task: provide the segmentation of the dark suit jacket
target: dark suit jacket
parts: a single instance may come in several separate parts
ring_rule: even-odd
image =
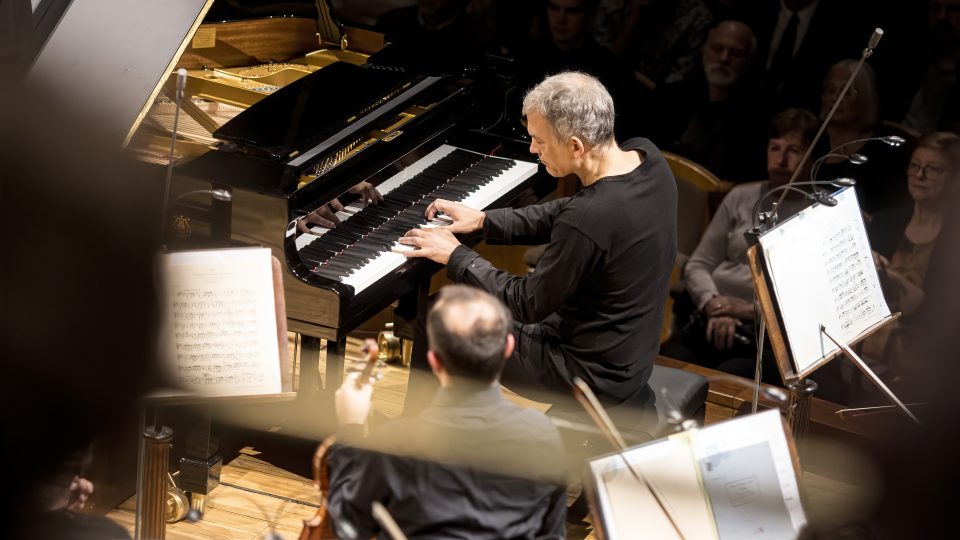
[[[778,111],[788,107],[799,107],[815,112],[820,109],[820,97],[823,79],[831,66],[844,58],[858,58],[870,35],[866,28],[869,23],[863,16],[858,17],[862,0],[820,0],[800,47],[782,80],[775,80],[764,70],[771,48],[776,48],[777,44],[771,44],[780,8],[779,0],[746,0],[740,16],[753,30],[757,38],[758,49],[756,57],[764,76],[764,89],[770,94],[773,110]]]

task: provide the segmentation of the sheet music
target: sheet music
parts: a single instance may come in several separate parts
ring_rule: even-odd
[[[276,318],[271,265],[271,251],[266,248],[236,248],[232,249],[177,252],[164,255],[165,299],[165,324],[161,342],[166,350],[167,365],[172,379],[181,386],[205,396],[237,396],[281,393],[281,380]]]
[[[807,521],[801,503],[795,469],[778,410],[769,410],[698,430],[690,437],[694,458],[698,461],[704,487],[708,495],[720,538],[751,538],[774,539],[795,538]]]
[[[854,189],[847,188],[834,195],[838,202],[836,207],[817,205],[806,209],[760,238],[773,288],[780,310],[796,370],[801,373],[838,347],[820,334],[820,323],[839,333],[842,339],[849,341],[890,314],[881,289]]]
[[[717,537],[707,502],[702,492],[689,445],[682,439],[667,439],[628,450],[624,456],[654,485],[686,539],[709,539]],[[659,507],[648,487],[638,482],[618,455],[591,462],[591,469],[597,480],[599,504],[608,512],[606,535],[607,540],[638,538],[679,539],[674,528]]]

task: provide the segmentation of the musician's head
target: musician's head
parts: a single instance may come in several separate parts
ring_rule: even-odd
[[[812,141],[818,127],[818,120],[811,112],[801,109],[792,108],[779,112],[771,121],[767,150],[767,167],[771,188],[786,184],[793,175]]]
[[[486,292],[466,285],[452,285],[442,288],[427,317],[427,333],[429,341],[428,362],[443,386],[457,385],[461,386],[478,385],[485,387],[497,382],[506,360],[513,353],[514,341],[511,316],[504,305]]]
[[[615,145],[614,132],[614,103],[608,91],[596,78],[581,72],[564,72],[546,78],[527,93],[523,102],[522,112],[527,122],[527,128],[531,137],[530,152],[536,154],[551,176],[560,177],[574,173],[591,157],[603,152]]]

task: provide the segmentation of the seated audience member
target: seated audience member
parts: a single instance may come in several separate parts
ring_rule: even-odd
[[[620,119],[631,119],[635,98],[634,83],[629,73],[613,55],[598,45],[589,29],[589,23],[596,6],[596,0],[549,0],[545,3],[546,9],[535,22],[533,40],[517,52],[520,88],[525,92],[549,75],[566,71],[579,71],[596,77],[610,92]],[[630,125],[630,121],[621,121],[617,124],[625,128]],[[519,103],[515,104],[519,116]]]
[[[455,285],[442,289],[428,316],[429,363],[441,386],[430,405],[416,417],[395,420],[377,429],[368,442],[360,439],[369,410],[372,386],[355,387],[355,378],[349,378],[336,393],[337,414],[341,424],[338,440],[329,455],[329,512],[340,538],[369,538],[380,531],[371,514],[371,503],[380,501],[397,521],[401,530],[410,538],[564,538],[566,506],[564,451],[557,431],[542,413],[516,406],[503,398],[497,380],[514,347],[511,318],[505,307],[489,294],[469,286]]]
[[[674,335],[660,350],[664,355],[749,377],[753,374],[756,351],[754,325],[754,287],[746,255],[747,245],[743,235],[744,231],[754,226],[753,207],[760,197],[772,189],[786,184],[796,170],[818,127],[816,117],[809,111],[789,109],[775,115],[771,123],[767,152],[768,181],[747,183],[736,186],[726,195],[684,270],[685,296],[676,300],[675,309],[678,325],[683,327],[679,335]],[[778,213],[783,220],[804,205],[802,200],[788,197]],[[764,369],[767,374],[774,375],[776,371]]]
[[[879,97],[875,75],[869,64],[864,64],[845,97],[838,107],[826,130],[822,152],[815,152],[812,157],[825,154],[829,150],[842,145],[835,153],[847,156],[855,153],[867,156],[868,162],[857,165],[842,157],[829,157],[818,170],[817,179],[827,180],[844,177],[856,179],[856,189],[860,207],[866,214],[871,215],[880,210],[909,203],[903,172],[909,155],[909,150],[906,146],[894,147],[880,141],[858,142],[864,139],[893,135],[905,136],[902,132],[881,125]],[[843,60],[832,67],[824,81],[821,102],[821,119],[827,115],[853,71],[857,60]]]
[[[947,132],[934,132],[921,138],[911,156],[906,169],[908,188],[913,205],[878,212],[868,226],[868,232],[885,296],[892,312],[903,312],[905,318],[896,323],[893,330],[883,329],[866,340],[863,346],[863,355],[877,361],[891,359],[891,364],[883,367],[894,370],[894,378],[908,376],[914,355],[904,348],[911,348],[905,340],[891,340],[892,333],[908,338],[911,331],[910,316],[917,312],[925,296],[923,288],[932,252],[948,212],[955,206],[957,193],[960,188],[960,136]]]
[[[749,27],[738,21],[723,21],[710,31],[701,54],[702,69],[698,76],[691,80],[663,85],[658,89],[650,113],[652,127],[651,138],[667,149],[696,162],[723,179],[736,182],[762,179],[766,173],[761,165],[764,145],[763,132],[767,119],[751,73],[756,41]]]
[[[705,41],[707,30],[713,25],[714,17],[705,0],[599,0],[595,23],[598,42],[616,55],[628,61],[636,79],[651,91],[661,84],[681,81],[691,78],[697,70],[697,56]]]

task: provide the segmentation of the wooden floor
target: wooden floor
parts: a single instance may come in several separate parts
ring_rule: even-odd
[[[302,520],[313,515],[320,498],[309,479],[287,471],[257,458],[257,448],[243,448],[239,457],[224,465],[221,476],[221,484],[209,494],[204,519],[196,523],[179,522],[167,526],[167,539],[262,539],[272,528],[281,538],[296,539],[302,527]],[[828,525],[844,517],[865,514],[871,502],[869,495],[873,487],[845,482],[808,471],[804,473],[806,509],[809,518]],[[379,367],[374,388],[374,412],[382,417],[393,418],[401,413],[409,371],[401,366],[384,364]],[[135,499],[131,498],[106,515],[133,532]],[[345,372],[360,370],[360,338],[350,338],[347,343]],[[592,539],[596,537],[588,526],[568,527],[568,539]],[[507,392],[507,397],[520,405],[546,410],[549,406],[533,402]],[[293,370],[297,369],[295,339],[291,333],[291,353]],[[324,361],[321,355],[320,373],[324,372]]]

